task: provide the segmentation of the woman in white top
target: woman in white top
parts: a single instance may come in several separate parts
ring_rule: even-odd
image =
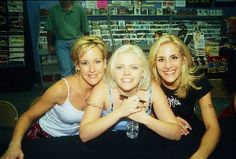
[[[8,149],[2,157],[5,159],[11,158],[17,159],[15,158],[23,159],[24,155],[21,148],[21,143],[24,135],[30,139],[37,139],[47,137],[53,137],[77,135],[79,134],[79,125],[84,112],[85,107],[87,106],[86,101],[91,92],[92,88],[96,85],[103,79],[106,62],[107,50],[105,44],[99,37],[93,36],[84,36],[75,41],[71,49],[72,55],[72,59],[76,68],[76,72],[72,75],[64,78],[49,87],[36,103],[31,106],[26,112],[22,114],[17,123],[10,143]]]

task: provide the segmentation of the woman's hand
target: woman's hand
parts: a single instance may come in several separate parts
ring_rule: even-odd
[[[186,135],[185,136],[189,134],[190,133],[189,130],[193,130],[192,129],[188,122],[182,118],[178,116],[176,117],[178,122],[181,127],[181,129],[182,135]]]
[[[139,97],[137,96],[132,96],[128,98],[123,100],[120,106],[117,110],[120,110],[118,111],[122,112],[123,116],[125,117],[138,112],[142,111],[143,107],[142,109],[141,104],[139,101]]]
[[[5,152],[1,158],[2,159],[23,159],[24,157],[24,155],[20,147],[14,146],[9,146],[8,150]]]
[[[144,121],[145,117],[149,116],[150,115],[146,113],[146,111],[145,107],[141,107],[140,105],[140,111],[136,112],[137,113],[133,113],[127,117],[129,117],[129,118],[137,122],[142,123]]]

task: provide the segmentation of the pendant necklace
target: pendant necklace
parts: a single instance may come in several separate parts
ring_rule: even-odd
[[[81,83],[80,85],[79,79],[79,76],[76,74],[73,75],[79,80],[77,80],[79,88],[79,93],[80,99],[81,99],[86,103],[87,103],[88,97],[90,95],[86,95],[85,97],[85,92],[83,95],[82,91],[83,93],[82,89],[83,88]]]

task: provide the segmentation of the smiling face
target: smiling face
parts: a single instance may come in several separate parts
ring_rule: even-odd
[[[126,94],[133,94],[134,90],[135,92],[140,82],[143,77],[143,67],[142,67],[140,59],[133,53],[131,52],[126,52],[118,55],[114,67],[114,79],[117,85],[119,90]]]
[[[79,68],[80,74],[80,75],[84,81],[88,84],[93,87],[93,86],[97,85],[99,81],[103,78],[106,65],[106,62],[103,57],[101,50],[96,47],[92,47],[94,48],[90,48],[80,59],[77,65],[78,70]]]
[[[156,56],[156,63],[157,71],[159,75],[161,78],[162,83],[167,87],[173,89],[177,88],[178,85],[180,81],[181,72],[182,70],[182,66],[184,62],[184,58],[182,55],[178,46],[174,44],[169,42],[170,43],[165,43],[160,46],[157,51]]]

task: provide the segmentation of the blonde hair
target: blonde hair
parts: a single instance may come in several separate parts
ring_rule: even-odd
[[[200,89],[200,87],[197,87],[194,83],[194,81],[202,77],[202,75],[196,76],[198,75],[195,75],[197,70],[196,67],[193,67],[193,63],[192,58],[190,51],[187,46],[183,43],[183,41],[176,36],[174,35],[162,35],[162,36],[158,38],[158,40],[154,42],[154,43],[151,47],[148,58],[153,75],[153,78],[159,83],[161,82],[161,78],[157,71],[156,60],[156,55],[158,52],[158,50],[162,44],[170,43],[174,44],[178,47],[180,52],[183,57],[185,57],[185,61],[182,66],[181,73],[180,84],[175,92],[177,96],[182,98],[186,97],[187,94],[190,87],[194,88],[195,89]]]
[[[117,87],[116,82],[113,80],[114,76],[115,63],[119,54],[125,53],[127,52],[135,54],[141,62],[141,65],[143,69],[143,73],[144,73],[143,77],[139,84],[139,89],[147,90],[150,86],[151,80],[151,71],[146,57],[142,49],[138,46],[130,44],[126,44],[118,48],[112,55],[108,63],[108,65],[106,69],[106,74],[105,78],[108,83],[111,87]]]
[[[107,48],[104,42],[100,37],[94,36],[83,36],[75,40],[71,48],[71,56],[75,66],[77,65],[81,57],[90,49],[96,47],[102,52],[102,57],[104,61],[107,57]]]

